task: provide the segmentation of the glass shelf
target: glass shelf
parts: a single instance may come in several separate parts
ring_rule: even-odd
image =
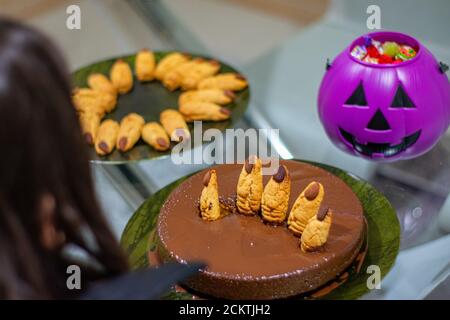
[[[388,198],[396,209],[402,228],[401,250],[395,266],[383,282],[382,289],[367,295],[367,299],[401,299],[450,298],[449,286],[450,260],[450,236],[444,230],[450,231],[450,135],[446,135],[432,151],[417,159],[389,164],[374,163],[345,154],[330,143],[320,124],[316,110],[318,86],[324,73],[326,58],[332,58],[357,36],[367,32],[365,24],[365,10],[370,1],[337,1],[321,0],[317,1],[229,0],[214,1],[204,0],[179,1],[175,0],[131,0],[127,1],[86,1],[83,5],[84,27],[79,33],[64,30],[54,25],[60,21],[51,14],[31,22],[56,38],[75,69],[83,65],[112,56],[134,52],[143,47],[165,50],[171,49],[213,56],[234,66],[249,78],[251,89],[251,102],[245,117],[237,126],[243,128],[280,128],[280,139],[271,139],[271,144],[282,158],[298,158],[326,163],[354,173],[372,184]],[[148,196],[169,183],[185,175],[201,169],[204,165],[175,165],[168,158],[118,166],[93,164],[92,168],[101,204],[118,238],[130,216]],[[447,35],[450,25],[450,3],[440,0],[428,1],[424,4],[417,0],[395,1],[371,1],[381,6],[386,28],[402,31],[418,38],[442,61],[450,63],[450,39]],[[100,34],[103,40],[101,46],[96,42]],[[405,14],[404,6],[415,9]]]

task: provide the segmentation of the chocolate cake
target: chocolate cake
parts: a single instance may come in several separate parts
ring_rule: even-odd
[[[289,297],[313,290],[334,279],[352,263],[360,250],[364,236],[364,220],[362,207],[357,197],[343,181],[327,171],[305,163],[281,160],[281,164],[287,167],[292,184],[289,199],[289,212],[298,195],[313,181],[319,182],[324,188],[323,205],[333,210],[333,218],[326,243],[321,249],[313,252],[305,252],[300,249],[299,238],[287,228],[286,223],[279,225],[264,223],[260,215],[244,215],[231,208],[229,214],[216,221],[206,221],[201,218],[199,211],[199,198],[204,185],[205,170],[189,178],[170,194],[160,213],[157,228],[159,240],[158,253],[163,262],[174,260],[183,263],[190,261],[204,261],[208,267],[198,275],[185,282],[186,286],[198,292],[219,298],[238,299],[269,299]],[[236,194],[236,188],[242,166],[233,164],[212,167],[217,172],[218,189],[223,206],[232,207]],[[264,176],[264,186],[269,180],[271,176]]]

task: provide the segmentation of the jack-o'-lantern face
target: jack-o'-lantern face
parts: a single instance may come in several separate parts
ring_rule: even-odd
[[[355,136],[341,127],[339,127],[340,134],[345,141],[353,147],[353,149],[363,155],[371,157],[376,154],[382,155],[385,157],[391,157],[396,155],[415,144],[419,138],[421,133],[420,127],[414,132],[403,137],[398,144],[393,144],[388,142],[382,143],[367,141],[364,143],[359,142]],[[362,82],[361,82],[344,104],[345,108],[365,108],[374,112],[366,126],[365,130],[381,136],[390,133],[392,129],[382,110],[378,108],[374,111],[369,107]],[[417,108],[405,92],[401,85],[399,85],[393,98],[388,111],[394,111],[397,109],[406,109]]]
[[[384,161],[413,158],[424,153],[432,148],[446,131],[450,123],[450,85],[446,74],[439,68],[439,64],[428,50],[411,37],[393,32],[378,32],[370,34],[372,38],[376,38],[382,41],[392,41],[409,44],[420,49],[414,59],[395,65],[380,65],[365,63],[354,58],[350,54],[351,48],[363,41],[362,37],[357,39],[333,61],[327,70],[320,86],[318,105],[319,116],[328,136],[338,147],[352,154],[373,160]]]

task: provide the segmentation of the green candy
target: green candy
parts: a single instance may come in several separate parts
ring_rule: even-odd
[[[400,46],[395,42],[384,42],[382,46],[384,54],[385,54],[391,57],[395,57],[398,54],[400,50]]]

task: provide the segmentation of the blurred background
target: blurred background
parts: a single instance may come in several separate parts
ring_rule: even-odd
[[[373,184],[386,195],[396,209],[402,228],[401,252],[394,268],[383,282],[381,290],[376,290],[364,298],[407,299],[450,299],[450,197],[450,134],[446,135],[432,151],[417,159],[389,164],[375,164],[343,153],[329,142],[320,124],[316,110],[317,93],[327,58],[333,58],[359,35],[371,31],[366,28],[367,7],[373,3],[381,7],[381,28],[406,33],[416,38],[432,51],[438,60],[450,64],[450,2],[445,0],[387,0],[381,1],[331,0],[41,0],[0,0],[0,14],[16,18],[31,24],[50,35],[63,51],[72,70],[103,59],[135,52],[144,47],[160,50],[176,49],[213,56],[238,68],[249,78],[252,92],[251,102],[245,117],[238,127],[280,128],[280,138],[270,141],[282,158],[306,159],[330,164],[349,171]],[[92,164],[98,195],[115,233],[119,237],[130,216],[145,198],[167,184],[188,173],[198,170],[203,166],[174,166],[168,159],[118,166]],[[66,29],[66,8],[73,3],[81,7],[81,30]]]

